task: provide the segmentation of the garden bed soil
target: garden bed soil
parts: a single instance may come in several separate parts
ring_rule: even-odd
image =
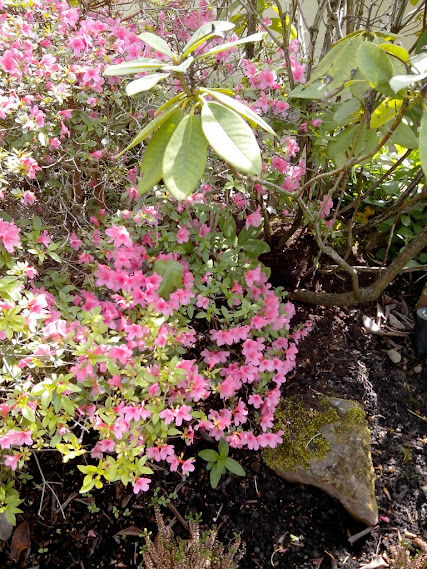
[[[381,522],[371,532],[351,545],[347,539],[366,527],[349,516],[338,502],[315,488],[285,482],[277,477],[263,464],[261,452],[231,452],[246,470],[246,478],[224,476],[216,490],[211,489],[203,461],[198,458],[196,471],[187,480],[161,469],[156,472],[152,486],[159,487],[159,495],[165,496],[177,489],[177,497],[162,511],[168,520],[176,520],[172,529],[186,540],[188,533],[178,518],[199,512],[206,527],[216,523],[219,527],[219,539],[226,544],[239,532],[246,545],[246,553],[239,565],[241,569],[319,569],[355,569],[372,560],[376,554],[386,553],[405,533],[427,539],[427,424],[426,420],[427,362],[416,356],[413,347],[413,333],[404,338],[392,338],[402,356],[401,362],[393,365],[386,353],[392,346],[389,339],[368,334],[362,326],[362,315],[375,316],[376,302],[356,308],[317,307],[297,304],[297,319],[313,321],[313,331],[299,346],[298,365],[284,387],[285,396],[318,392],[359,401],[366,411],[372,438],[372,456],[377,478],[376,491]],[[34,478],[21,488],[25,512],[17,521],[27,523],[32,546],[22,552],[17,563],[9,559],[10,541],[0,551],[0,567],[72,569],[129,568],[141,566],[142,530],[156,531],[150,498],[147,494],[134,495],[131,488],[120,485],[107,486],[89,496],[77,494],[83,477],[76,467],[58,462],[56,453],[45,453],[40,461],[40,470],[34,462],[31,474]],[[421,287],[400,279],[387,293],[393,300],[405,300],[412,311]],[[206,441],[199,441],[194,454],[207,445]]]

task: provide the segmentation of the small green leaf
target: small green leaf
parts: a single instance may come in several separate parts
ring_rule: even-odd
[[[235,460],[229,457],[227,457],[225,463],[226,468],[231,472],[239,476],[246,476],[246,472],[245,471],[239,463]]]
[[[168,73],[154,73],[135,80],[128,84],[125,90],[127,95],[130,96],[137,94],[137,93],[149,90],[153,87],[160,81],[166,78],[171,74]]]
[[[156,51],[168,56],[172,60],[172,52],[168,44],[159,36],[149,32],[145,32],[138,35],[138,38],[151,47]]]
[[[219,457],[219,454],[215,451],[211,449],[207,449],[200,451],[198,454],[199,457],[208,462],[217,462]]]
[[[148,58],[141,58],[133,60],[114,65],[107,66],[103,73],[104,76],[122,76],[130,74],[140,73],[147,69],[153,70],[158,69],[164,66],[164,62],[156,59]]]
[[[421,119],[421,124],[419,134],[419,156],[421,165],[424,172],[425,176],[427,176],[427,112],[424,112]]]
[[[222,458],[227,456],[229,451],[229,446],[225,438],[221,438],[218,446],[220,457]]]
[[[193,193],[205,170],[207,159],[207,144],[205,136],[202,130],[199,117],[192,114],[185,116],[181,121],[173,133],[164,153],[162,169],[163,169],[163,177],[165,185],[170,194],[180,201]]]
[[[229,164],[235,168],[249,174],[259,175],[261,172],[262,164],[260,151],[256,139],[252,131],[245,121],[234,111],[218,103],[212,102],[202,104],[202,125],[203,131],[209,143],[218,155]]]
[[[226,214],[228,215],[220,216],[219,222],[219,226],[223,234],[226,239],[234,239],[236,236],[236,224],[234,218],[231,214]]]
[[[373,43],[365,41],[359,47],[357,53],[357,60],[360,71],[369,83],[371,87],[387,96],[393,96],[389,83],[394,74],[393,67],[389,57],[386,52]]]
[[[141,178],[138,185],[139,194],[143,194],[150,190],[153,186],[159,182],[162,177],[162,163],[165,150],[173,133],[181,120],[183,115],[181,109],[176,109],[173,114],[169,117],[153,135],[145,151],[141,165],[140,174]]]
[[[217,486],[221,477],[221,475],[225,473],[225,466],[218,463],[218,462],[213,465],[213,466],[210,472],[210,483],[212,488],[215,489]]]
[[[270,252],[270,247],[266,242],[256,239],[252,239],[242,246],[242,248],[250,259],[256,259],[262,254]]]
[[[172,259],[164,260],[158,259],[154,264],[153,271],[162,277],[162,281],[157,291],[160,296],[165,299],[169,297],[170,293],[182,286],[183,268],[179,262]]]

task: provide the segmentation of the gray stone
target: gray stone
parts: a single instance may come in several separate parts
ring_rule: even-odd
[[[391,349],[387,351],[387,354],[389,358],[392,362],[396,364],[401,362],[400,361],[402,360],[402,356],[401,355],[398,351],[394,349]]]
[[[358,403],[342,399],[322,397],[303,402],[282,400],[278,407],[275,421],[277,429],[284,429],[283,443],[274,449],[265,449],[264,461],[278,475],[288,481],[312,485],[321,489],[329,495],[339,500],[350,515],[370,526],[376,525],[378,521],[378,509],[375,493],[375,476],[370,453],[370,433],[364,412]]]

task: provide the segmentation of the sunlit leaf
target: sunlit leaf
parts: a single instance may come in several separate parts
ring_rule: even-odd
[[[189,68],[192,63],[194,59],[191,55],[185,61],[178,65],[166,65],[162,67],[162,70],[167,71],[172,71],[178,73],[184,73]]]
[[[160,81],[166,78],[171,74],[168,73],[154,73],[132,81],[132,82],[127,85],[125,90],[127,95],[131,96],[140,92],[149,90],[153,87]]]
[[[191,114],[184,117],[172,135],[169,143],[166,148],[163,160],[163,178],[166,188],[176,199],[181,200],[193,193],[196,188],[198,183],[204,172],[207,160],[207,142],[202,130],[199,117]]]
[[[389,82],[391,89],[396,93],[402,89],[406,89],[408,87],[412,84],[423,80],[427,77],[427,73],[422,73],[424,74],[410,75],[411,74],[405,75],[398,75],[393,77]]]
[[[212,48],[208,50],[204,53],[196,57],[195,61],[209,57],[238,45],[241,45],[252,42],[261,41],[266,34],[265,32],[259,32],[245,37],[238,40],[219,45]]]
[[[152,70],[159,69],[164,66],[164,62],[156,59],[148,58],[142,58],[124,62],[119,64],[107,66],[103,73],[104,76],[121,76],[131,74],[140,73],[148,69]]]
[[[422,117],[419,135],[419,152],[420,162],[425,175],[427,177],[427,113],[424,113]]]
[[[169,46],[162,38],[155,34],[149,32],[145,32],[138,35],[138,38],[151,47],[156,51],[168,56],[172,59],[172,53]]]
[[[211,38],[215,36],[223,37],[223,32],[231,30],[235,27],[231,22],[223,21],[212,21],[204,24],[197,30],[194,33],[186,44],[183,49],[183,57],[185,57],[194,50],[200,45],[204,42]]]
[[[218,155],[235,168],[249,174],[259,175],[261,172],[261,156],[259,148],[253,132],[244,120],[236,113],[232,110],[218,103],[212,102],[204,104],[202,108],[202,125],[203,131],[209,143]]]
[[[398,99],[392,99],[388,98],[381,102],[378,106],[372,113],[370,121],[370,129],[377,129],[390,120],[395,118],[398,114],[402,106],[403,101]]]
[[[393,44],[387,43],[383,43],[378,45],[378,47],[389,53],[393,55],[406,64],[409,60],[409,54],[407,50],[400,46]]]
[[[225,105],[238,113],[244,117],[248,120],[253,122],[259,125],[265,130],[274,136],[277,136],[273,129],[258,115],[247,106],[237,100],[217,91],[212,90],[208,89],[201,89],[202,91],[207,93],[221,102]]]

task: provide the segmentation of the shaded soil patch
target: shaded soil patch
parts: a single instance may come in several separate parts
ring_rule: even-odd
[[[314,307],[299,305],[296,319],[313,321],[313,331],[300,346],[297,369],[284,386],[285,394],[305,394],[315,391],[359,401],[366,410],[372,435],[372,455],[377,477],[377,495],[382,521],[369,535],[350,545],[348,537],[364,529],[363,525],[353,520],[337,502],[316,489],[283,482],[263,464],[260,452],[231,452],[246,470],[248,476],[223,478],[217,489],[212,490],[202,461],[198,459],[196,474],[183,481],[179,476],[158,469],[152,485],[159,488],[159,495],[166,496],[176,490],[177,496],[163,512],[167,519],[199,513],[207,527],[216,522],[219,526],[219,539],[225,543],[236,533],[240,533],[248,551],[240,564],[241,569],[277,567],[283,569],[357,569],[362,562],[369,562],[377,552],[388,551],[406,531],[425,539],[427,534],[427,424],[426,419],[427,363],[416,356],[412,347],[413,335],[393,340],[402,355],[402,362],[393,365],[386,353],[391,346],[390,340],[366,334],[362,327],[362,315],[374,316],[376,305],[370,304],[360,308],[347,309]],[[95,492],[91,496],[77,494],[83,477],[74,465],[58,463],[56,453],[45,453],[39,461],[45,484],[37,464],[33,463],[32,478],[21,490],[25,501],[25,514],[18,519],[28,523],[31,539],[31,548],[22,553],[18,564],[8,559],[10,542],[0,550],[0,567],[69,569],[76,567],[87,569],[109,567],[127,568],[138,567],[142,561],[140,550],[144,540],[137,534],[145,528],[155,533],[153,510],[147,496],[133,495],[131,489],[118,484]],[[397,300],[404,298],[413,309],[418,289],[399,281],[388,294]],[[188,539],[188,533],[180,522],[176,521],[173,527],[176,534]],[[194,455],[208,444],[200,440],[194,449]]]

